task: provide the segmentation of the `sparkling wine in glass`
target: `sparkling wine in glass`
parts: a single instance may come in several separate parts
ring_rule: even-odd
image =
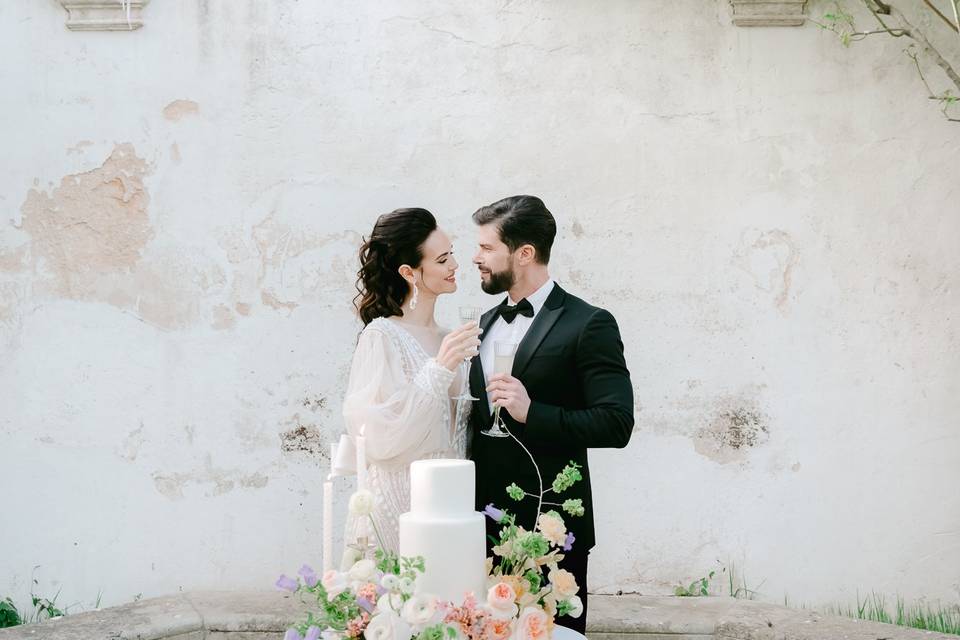
[[[503,374],[511,374],[516,353],[519,343],[498,341],[494,343],[494,365],[492,375]],[[509,437],[510,434],[502,428],[504,424],[500,416],[501,407],[497,406],[494,412],[493,424],[488,430],[480,432],[484,435],[492,437]]]
[[[460,365],[461,385],[461,391],[454,399],[460,401],[476,401],[479,399],[472,396],[469,390],[469,363],[470,359],[469,357]],[[481,313],[480,307],[470,306],[461,306],[459,309],[459,316],[461,324],[472,323],[478,324]]]

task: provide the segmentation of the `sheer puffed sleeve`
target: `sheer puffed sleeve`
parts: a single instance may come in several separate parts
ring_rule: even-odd
[[[427,360],[410,381],[404,372],[400,353],[387,334],[375,326],[368,326],[361,334],[354,356],[346,395],[342,406],[348,434],[355,437],[361,434],[365,436],[367,458],[370,462],[385,463],[408,463],[428,452],[449,448],[450,435],[448,390],[455,374],[437,363],[433,358]]]

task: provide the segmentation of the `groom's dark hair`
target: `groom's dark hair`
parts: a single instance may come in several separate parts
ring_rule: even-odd
[[[556,221],[539,197],[525,195],[518,195],[505,198],[477,210],[472,217],[476,225],[496,224],[500,238],[512,252],[527,243],[535,248],[537,263],[548,265],[552,245],[556,235]]]

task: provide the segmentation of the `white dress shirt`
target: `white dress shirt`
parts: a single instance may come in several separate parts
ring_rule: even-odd
[[[553,280],[549,279],[546,283],[526,298],[533,308],[534,315],[530,318],[518,314],[512,323],[507,323],[502,316],[498,316],[486,333],[480,347],[480,358],[484,373],[487,379],[492,375],[494,364],[494,342],[509,342],[520,343],[537,315],[543,307],[555,285]],[[494,409],[492,401],[487,400],[492,414]],[[519,302],[509,298],[509,304],[515,305]]]

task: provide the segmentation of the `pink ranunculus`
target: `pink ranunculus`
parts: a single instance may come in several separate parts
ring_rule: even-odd
[[[515,590],[510,584],[501,581],[490,588],[487,594],[487,605],[492,612],[495,618],[502,619],[512,618],[516,615],[518,608],[516,602],[517,595]]]
[[[511,640],[548,640],[550,635],[549,626],[549,616],[541,609],[534,606],[524,608],[515,624],[513,632],[511,636]]]

